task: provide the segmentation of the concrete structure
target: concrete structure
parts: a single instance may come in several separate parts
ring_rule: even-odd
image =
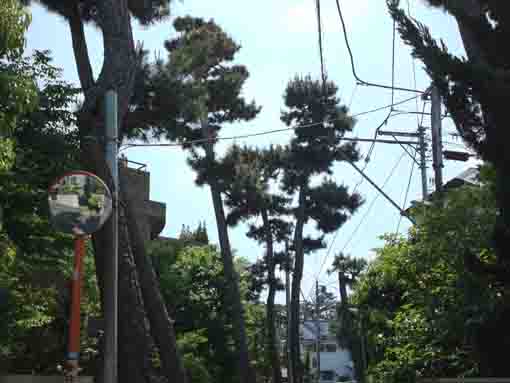
[[[341,347],[338,343],[335,336],[330,330],[329,322],[324,320],[318,321],[320,329],[320,353],[319,351],[320,362],[321,378],[320,383],[335,383],[340,376],[353,378],[353,364],[350,351]],[[317,332],[317,322],[312,320],[304,320],[300,327],[301,349],[301,353],[304,359],[309,353],[311,364],[311,371],[315,376],[317,367],[317,356],[316,352]]]
[[[125,189],[129,197],[138,220],[138,224],[143,234],[144,239],[147,241],[158,238],[165,225],[166,219],[166,206],[162,203],[150,200],[150,174],[146,169],[146,165],[129,161],[125,158],[120,160],[120,183]]]

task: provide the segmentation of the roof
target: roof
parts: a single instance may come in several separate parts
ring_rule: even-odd
[[[454,188],[467,184],[475,186],[480,185],[479,174],[479,168],[469,168],[464,171],[447,182],[444,186],[445,189]]]
[[[443,185],[444,190],[448,190],[455,189],[462,186],[466,185],[473,186],[479,186],[481,183],[479,177],[480,172],[478,168],[474,167],[470,167],[451,179]],[[426,204],[433,199],[437,192],[435,191],[427,195]],[[407,213],[418,201],[411,201],[411,206],[406,209]]]

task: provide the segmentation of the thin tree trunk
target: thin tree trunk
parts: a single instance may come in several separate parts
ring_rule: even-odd
[[[238,370],[241,383],[256,383],[255,373],[250,364],[247,341],[244,313],[239,285],[239,278],[235,270],[233,258],[229,241],[228,231],[220,188],[216,179],[211,177],[208,181],[210,188],[217,226],[224,273],[228,288],[226,296],[228,300],[226,307],[230,306],[233,329],[233,335],[238,355]],[[215,158],[214,149],[212,141],[205,144],[206,156],[209,162],[214,164]],[[210,130],[208,126],[207,116],[201,120],[201,127],[204,138],[211,138]]]
[[[121,186],[122,199],[127,219],[127,228],[136,265],[140,282],[144,303],[150,324],[151,334],[158,348],[164,377],[165,375],[169,382],[182,383],[187,383],[187,378],[177,346],[175,331],[160,290],[150,257],[147,255],[144,242],[139,228],[137,224],[137,218],[131,206],[127,196],[126,189]]]
[[[342,274],[344,273],[338,272],[339,288],[341,300],[341,304],[345,306],[346,305],[348,304],[348,299],[346,283],[345,279],[345,275]]]
[[[276,263],[274,257],[274,251],[273,234],[271,230],[268,214],[266,210],[262,210],[262,218],[265,232],[266,242],[266,261],[268,269],[268,280],[269,288],[266,306],[266,323],[267,339],[268,353],[272,371],[272,383],[281,383],[282,378],[281,373],[280,359],[277,345],[276,332],[275,299],[277,284],[275,273]]]
[[[295,263],[292,281],[291,298],[291,330],[290,334],[291,338],[290,343],[291,362],[293,373],[294,383],[302,383],[303,377],[303,371],[300,354],[300,338],[299,334],[300,318],[300,298],[301,282],[303,274],[304,259],[303,236],[303,232],[305,220],[305,186],[302,186],[299,192],[298,211],[294,237]]]

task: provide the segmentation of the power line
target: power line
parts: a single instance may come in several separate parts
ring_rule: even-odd
[[[322,37],[322,26],[321,17],[320,0],[316,0],[317,19],[318,29],[318,41],[320,61],[321,71],[323,97],[325,98],[326,96],[326,78],[324,60],[323,50]]]
[[[412,61],[413,79],[414,83],[414,88],[417,88],[417,76],[416,65],[416,61],[415,57],[411,55]],[[408,16],[412,17],[411,13],[411,9],[410,0],[407,0]],[[418,112],[419,110],[418,99],[416,99],[416,111]],[[419,117],[417,114],[417,118],[418,130],[419,128]],[[422,121],[423,119],[423,114],[422,116]]]
[[[341,252],[343,253],[354,237],[357,232],[360,228],[364,221],[367,217],[380,195],[381,194],[377,194],[372,201],[369,207],[363,216],[355,229],[351,234],[349,238],[342,248]],[[382,186],[382,188],[384,188],[393,175],[398,166],[405,155],[405,153],[402,153],[402,154],[386,179]]]
[[[373,109],[355,114],[352,116],[353,118],[381,111],[386,109],[390,109],[394,107],[408,102],[419,98],[420,96],[419,94],[418,96],[414,96],[397,102]]]
[[[351,64],[351,68],[354,76],[358,83],[362,85],[394,90],[409,92],[416,93],[425,93],[422,91],[418,90],[392,86],[384,85],[376,83],[368,82],[361,79],[357,74],[355,66],[354,58],[350,44],[345,23],[341,9],[340,5],[339,0],[336,0],[336,3],[338,12],[342,26],[343,32],[344,37],[347,49],[349,53]]]
[[[126,144],[119,150],[122,151],[134,147],[180,147],[204,143],[212,141],[233,140],[260,136],[296,130],[295,129],[311,127],[323,125],[324,122],[319,122],[315,123],[305,124],[293,127],[270,130],[261,132],[248,134],[213,138],[204,138],[195,140],[191,140],[187,142],[173,143],[160,143],[154,144],[150,143],[136,144]],[[394,105],[385,105],[385,106],[367,111],[358,113],[351,116],[353,118],[390,108]],[[372,142],[372,140],[366,139],[358,139],[342,138],[343,140],[350,141],[368,141]],[[402,104],[412,100],[420,96],[417,96],[400,101],[395,105]],[[379,128],[386,123],[389,117],[387,117]],[[383,143],[383,140],[379,141]]]
[[[353,89],[348,105],[348,109],[352,108],[351,107],[359,85],[360,84],[356,83],[354,88]]]
[[[407,203],[409,193],[413,175],[414,170],[415,166],[415,161],[413,161],[411,168],[409,179],[405,195],[403,203],[402,207],[403,205],[404,209]],[[397,228],[396,230],[396,234],[398,234],[401,223],[403,217],[401,216],[400,215],[398,222]],[[416,160],[416,153],[414,159]]]
[[[363,216],[355,230],[351,234],[351,236],[340,252],[343,252],[361,226],[370,211],[380,195],[379,192],[372,201],[368,209]],[[338,234],[341,230],[337,230],[333,239],[329,246],[328,251],[321,264],[317,277],[318,278],[322,272],[324,266],[331,252],[333,245]],[[386,179],[381,187],[384,188],[393,175],[401,161],[405,155],[403,152],[399,158]]]
[[[396,32],[396,22],[394,19],[393,23],[393,27],[392,48],[392,85],[391,96],[392,104],[394,103],[395,89],[394,90],[395,84],[395,52]]]

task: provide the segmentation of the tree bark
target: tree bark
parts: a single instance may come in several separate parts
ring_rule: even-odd
[[[275,273],[276,263],[274,257],[274,249],[273,236],[268,215],[266,210],[262,210],[262,218],[264,227],[266,242],[266,261],[268,269],[268,295],[266,305],[266,322],[267,340],[268,354],[271,365],[272,373],[272,383],[281,383],[282,379],[281,372],[280,359],[277,345],[276,332],[275,299],[277,284]]]
[[[348,303],[347,287],[346,284],[345,275],[344,275],[340,272],[338,272],[339,288],[341,299],[341,304],[345,306],[345,305],[349,304]]]
[[[300,318],[300,298],[301,282],[303,274],[304,259],[303,236],[303,232],[305,220],[305,186],[302,186],[299,191],[298,208],[294,238],[295,260],[291,291],[291,317],[290,348],[291,366],[294,379],[294,383],[302,383],[303,379],[303,371],[300,354],[300,338],[299,334]]]
[[[119,94],[119,122],[126,115],[134,84],[134,76],[137,66],[127,0],[104,0],[97,3],[97,13],[104,43],[104,62],[98,81],[94,82],[81,16],[78,7],[73,8],[68,20],[72,37],[74,54],[81,85],[86,98],[79,114],[78,125],[81,138],[83,165],[106,181],[109,186],[114,187],[104,156],[104,147],[100,143],[105,131],[96,128],[101,125],[102,117],[101,104],[106,90],[113,87]],[[119,382],[148,383],[153,370],[150,359],[152,348],[152,342],[149,336],[143,304],[140,294],[135,266],[129,246],[128,236],[125,226],[119,225],[119,319]],[[111,223],[107,223],[101,230],[93,236],[97,278],[102,299],[109,292],[104,291],[104,270],[103,261],[112,254]],[[91,142],[90,137],[96,138]]]
[[[212,177],[208,181],[210,189],[216,220],[224,273],[228,288],[226,296],[228,300],[226,307],[230,307],[233,329],[233,336],[238,356],[238,370],[241,383],[256,383],[255,373],[250,364],[247,341],[244,313],[239,285],[239,278],[235,270],[233,258],[229,241],[228,231],[220,188],[216,179]],[[214,149],[212,141],[205,143],[206,157],[210,163],[214,163],[215,159]],[[210,130],[208,124],[207,117],[201,119],[201,127],[204,138],[211,139]]]
[[[187,383],[187,378],[177,346],[175,331],[160,290],[150,257],[146,253],[144,241],[137,223],[137,218],[132,208],[129,200],[125,191],[128,185],[121,185],[120,189],[122,194],[122,199],[127,219],[127,227],[141,287],[144,303],[150,324],[151,334],[158,348],[163,372],[169,382],[182,383]]]

